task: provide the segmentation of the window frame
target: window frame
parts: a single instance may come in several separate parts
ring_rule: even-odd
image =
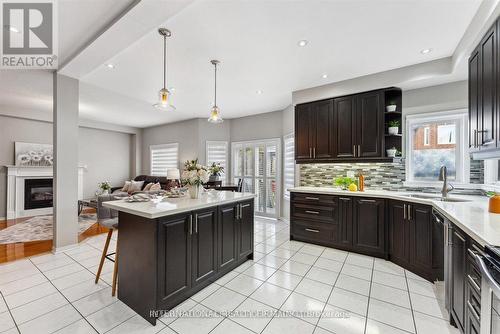
[[[153,170],[153,166],[154,168],[153,161],[153,151],[156,150],[170,148],[176,148],[176,166],[175,168],[179,169],[179,143],[168,143],[164,144],[158,144],[150,145],[149,148],[150,171],[150,175],[153,176],[166,176],[167,174],[167,169],[164,174],[163,173],[154,175]]]
[[[405,147],[406,157],[405,169],[406,179],[403,185],[410,186],[437,186],[443,183],[437,180],[436,181],[418,180],[413,179],[412,174],[412,153],[413,139],[411,133],[411,128],[416,124],[427,122],[446,121],[457,121],[458,123],[456,138],[456,180],[452,181],[455,185],[464,184],[469,184],[470,178],[470,159],[468,159],[468,109],[456,109],[447,111],[423,113],[407,115],[405,119],[406,127]]]
[[[423,145],[426,146],[430,146],[430,127],[425,127],[424,130],[424,141]]]
[[[208,140],[206,141],[205,150],[205,161],[207,166],[210,167],[211,163],[209,161],[209,145],[212,144],[224,144],[225,146],[225,162],[224,167],[225,171],[223,175],[223,179],[226,183],[231,173],[229,171],[229,142],[227,141],[212,141]]]
[[[293,132],[284,136],[283,137],[283,195],[284,199],[289,200],[290,198],[290,192],[287,190],[290,186],[293,187],[295,186],[295,180],[296,168],[294,152],[295,148],[295,133]],[[293,152],[292,153],[292,158],[291,160],[293,167],[292,183],[287,183],[287,175],[286,171],[287,167],[287,160],[286,156],[287,150],[287,140],[291,140],[289,139],[293,139],[292,148]]]

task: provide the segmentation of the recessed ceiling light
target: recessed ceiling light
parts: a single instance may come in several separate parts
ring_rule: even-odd
[[[109,64],[106,64],[106,67],[111,68],[109,69],[114,69],[115,67],[115,65],[111,63],[107,63]]]
[[[328,76],[328,74],[322,74],[321,78],[322,77],[324,79],[326,79]]]
[[[303,47],[307,45],[308,43],[308,41],[306,40],[299,40],[301,41],[297,41],[299,42],[297,43],[299,47]]]
[[[256,94],[260,95],[264,92],[262,90],[258,90],[257,89]]]
[[[431,52],[433,50],[430,48],[426,49],[424,49],[420,51],[422,54],[427,54]]]

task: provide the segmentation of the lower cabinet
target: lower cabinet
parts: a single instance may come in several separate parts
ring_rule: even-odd
[[[159,219],[158,224],[158,295],[159,303],[167,309],[176,305],[216,279],[251,257],[253,253],[253,229],[254,223],[253,200],[212,207]]]
[[[353,248],[358,251],[364,253],[382,257],[386,254],[385,245],[386,234],[385,213],[385,199],[359,198],[354,198],[353,223]]]
[[[338,204],[338,238],[333,240],[334,244],[342,248],[351,248],[353,245],[353,198],[349,197],[339,197]]]
[[[451,271],[452,279],[450,312],[458,328],[463,332],[464,330],[466,314],[466,283],[465,279],[466,275],[466,269],[467,249],[466,236],[462,232],[455,228],[452,233],[452,250]]]

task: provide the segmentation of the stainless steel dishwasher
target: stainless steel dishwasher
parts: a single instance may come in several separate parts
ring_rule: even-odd
[[[433,219],[435,224],[439,224],[443,228],[444,244],[444,272],[445,306],[447,311],[450,311],[452,287],[452,277],[451,273],[452,267],[451,268],[452,245],[453,227],[451,223],[441,214],[434,209],[432,211]]]

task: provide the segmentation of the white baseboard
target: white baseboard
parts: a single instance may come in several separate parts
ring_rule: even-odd
[[[0,217],[0,220],[6,220],[6,217]]]
[[[61,247],[53,247],[52,252],[54,254],[59,254],[68,250],[75,248],[79,246],[79,245],[78,241],[76,244],[69,245]]]

